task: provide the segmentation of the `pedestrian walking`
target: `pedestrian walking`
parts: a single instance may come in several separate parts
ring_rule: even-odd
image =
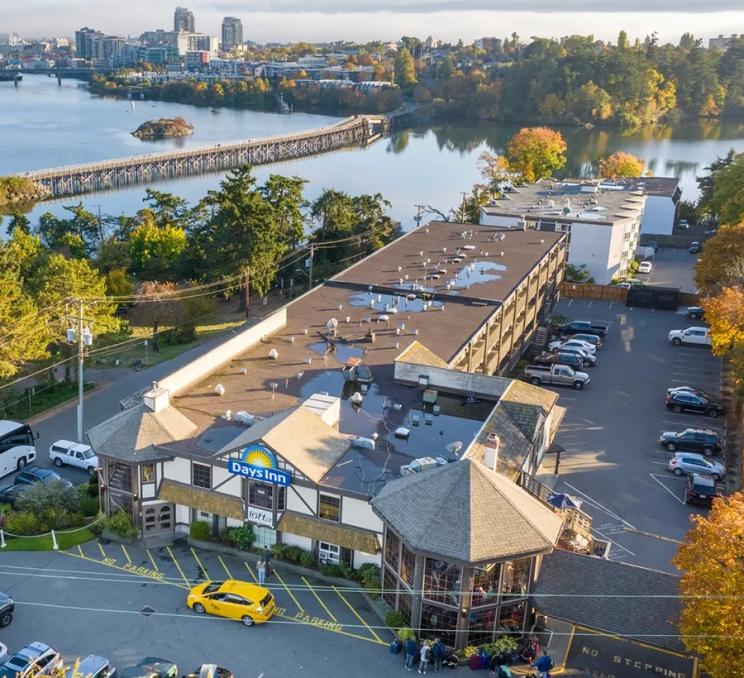
[[[271,576],[271,553],[268,547],[264,546],[263,554],[263,558],[265,565],[266,572],[266,576]]]
[[[443,644],[439,638],[436,637],[431,649],[431,653],[433,666],[433,670],[437,672],[441,671],[443,662],[444,648]]]
[[[258,582],[261,586],[265,584],[266,574],[267,565],[263,558],[258,559],[257,568]]]
[[[429,641],[425,641],[421,650],[420,655],[420,659],[418,673],[421,674],[426,674],[428,669],[431,657],[431,648],[428,642]]]
[[[415,657],[417,652],[418,648],[415,638],[411,637],[407,639],[405,646],[405,657],[404,668],[409,671],[413,670]]]

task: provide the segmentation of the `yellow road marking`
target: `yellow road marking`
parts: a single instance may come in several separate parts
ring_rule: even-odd
[[[383,642],[376,632],[366,622],[359,614],[357,611],[335,586],[331,586],[336,593],[351,611],[364,626],[372,635],[377,641],[381,643]]]
[[[100,552],[103,558],[107,558],[108,557],[106,553],[103,548],[102,544],[99,542],[97,542]]]
[[[128,563],[132,565],[132,561],[128,552],[124,544],[120,544],[125,556]]]
[[[250,566],[247,562],[244,562],[244,564],[253,579],[256,583],[258,583],[258,579],[256,575],[254,573]]]
[[[233,577],[229,569],[219,554],[217,557],[219,561],[226,573],[229,579],[233,579]]]
[[[286,591],[292,599],[298,608],[300,612],[305,613],[304,609],[290,589],[288,587],[283,579],[276,569],[274,567],[273,572],[275,574]]]
[[[100,561],[85,555],[81,556],[69,551],[61,551],[59,552],[71,557],[81,559],[85,561],[104,566],[133,575],[159,582],[176,587],[180,589],[189,589],[192,587],[182,585],[168,580],[164,578],[147,577],[134,571],[116,564],[112,559],[108,559],[105,561]]]
[[[192,554],[201,570],[206,578],[206,579],[210,579],[208,572],[206,568],[201,561],[198,556],[194,548],[192,546],[190,549]]]
[[[303,575],[302,579],[310,591],[315,597],[326,612],[333,621],[336,622],[338,621],[331,611],[328,608],[313,588],[307,579]]]
[[[146,552],[155,571],[159,571],[159,568],[151,553],[149,549],[145,549]]]
[[[177,560],[170,547],[171,546],[167,546],[166,549],[170,557],[188,588],[191,588],[190,583]]]
[[[370,638],[339,629],[331,629],[314,624],[285,615],[279,614],[277,612],[276,616],[282,619],[289,620],[296,623],[320,629],[324,631],[338,634],[377,644],[378,642]]]

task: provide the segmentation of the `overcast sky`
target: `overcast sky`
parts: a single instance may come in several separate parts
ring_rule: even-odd
[[[656,31],[662,41],[676,41],[686,30],[705,38],[719,34],[744,33],[744,2],[740,0],[474,0],[281,0],[192,0],[184,3],[195,13],[197,31],[218,35],[222,17],[233,14],[243,19],[245,39],[261,42],[306,40],[319,41],[342,39],[363,41],[375,39],[390,40],[409,35],[453,41],[462,38],[466,43],[483,36],[503,37],[515,31],[525,40],[534,35],[549,36],[592,33],[597,38],[614,40],[620,28],[627,30],[632,39]],[[14,31],[28,37],[73,35],[75,29],[87,25],[110,34],[137,35],[146,30],[161,28],[171,29],[174,3],[155,0],[0,0],[0,33]]]

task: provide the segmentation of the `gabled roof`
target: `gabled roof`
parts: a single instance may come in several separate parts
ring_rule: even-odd
[[[277,424],[264,433],[261,437],[264,443],[313,482],[320,483],[323,477],[349,450],[350,441],[335,429],[328,425],[316,414],[304,407],[300,406],[293,410]]]
[[[155,447],[192,437],[197,430],[197,426],[172,406],[157,413],[141,404],[117,414],[87,432],[88,439],[94,451],[98,454],[130,462],[145,462],[170,457],[168,453],[160,452]]]
[[[563,521],[557,514],[505,477],[470,459],[463,460],[389,482],[372,501],[373,509],[412,549],[467,563],[476,563],[549,552],[555,546]]]
[[[279,424],[293,412],[293,408],[288,408],[282,412],[258,421],[237,436],[221,447],[215,456],[221,456],[261,440],[266,433]]]
[[[632,638],[679,651],[685,649],[677,636],[679,632],[676,625],[682,608],[678,596],[679,578],[674,575],[642,567],[561,550],[557,550],[544,558],[536,584],[533,589],[535,605],[541,613],[590,628]]]
[[[417,340],[415,340],[394,360],[397,362],[402,362],[435,367],[447,368],[448,364],[432,351]]]

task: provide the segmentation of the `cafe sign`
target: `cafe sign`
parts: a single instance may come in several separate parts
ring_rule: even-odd
[[[292,477],[290,473],[279,469],[276,458],[273,452],[263,445],[259,444],[253,444],[241,450],[239,458],[230,458],[227,463],[228,471],[233,474],[257,481],[286,487],[290,485]]]
[[[250,522],[254,524],[265,526],[272,528],[274,528],[274,520],[272,511],[249,506],[248,507],[246,513],[246,519]]]
[[[592,678],[686,678],[697,678],[696,659],[678,652],[617,636],[605,634],[576,625],[566,657],[566,667],[580,671],[582,675]]]

